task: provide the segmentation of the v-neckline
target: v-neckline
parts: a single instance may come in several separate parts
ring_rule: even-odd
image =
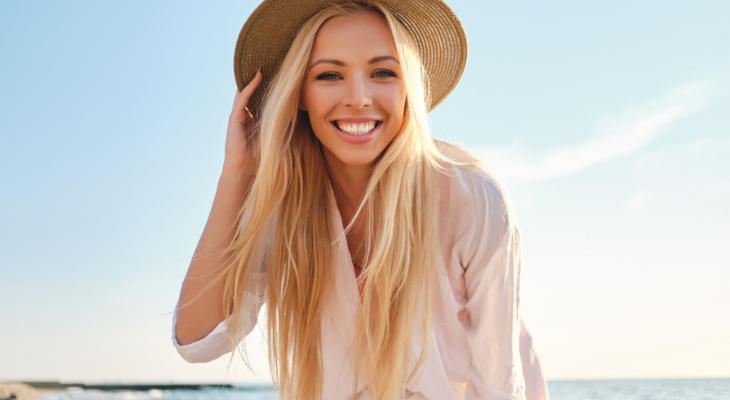
[[[334,195],[334,189],[331,182],[328,186],[328,195],[329,199],[333,237],[333,253],[341,256],[335,257],[331,261],[338,263],[335,267],[337,274],[344,273],[348,288],[348,298],[354,300],[354,304],[359,304],[360,292],[357,283],[358,276],[355,271],[355,265],[352,259],[352,254],[350,253],[348,240],[344,230],[343,220]]]

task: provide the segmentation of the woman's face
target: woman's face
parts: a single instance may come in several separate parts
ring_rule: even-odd
[[[323,145],[324,155],[330,167],[359,166],[371,166],[400,130],[403,122],[406,98],[406,90],[392,33],[382,17],[374,13],[368,13],[363,15],[334,17],[325,22],[318,31],[309,60],[303,83],[301,109],[307,111],[314,133]]]

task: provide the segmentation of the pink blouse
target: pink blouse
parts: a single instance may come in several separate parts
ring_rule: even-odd
[[[407,398],[413,400],[548,399],[547,387],[529,333],[524,327],[519,315],[520,238],[514,217],[500,187],[489,174],[466,167],[452,166],[443,175],[440,184],[440,226],[439,239],[443,256],[443,273],[438,275],[431,349],[420,379],[407,385]],[[323,399],[342,400],[353,399],[351,365],[347,355],[354,333],[355,315],[359,302],[357,283],[347,244],[344,238],[341,218],[330,189],[333,231],[338,238],[333,247],[333,258],[336,270],[334,294],[340,301],[329,302],[324,312],[322,324]],[[173,342],[183,358],[190,362],[207,362],[231,351],[226,322],[222,322],[202,340],[186,345],[180,345],[175,338],[176,313],[173,322]],[[248,334],[255,326],[260,308],[265,299],[263,289],[250,294],[253,306],[241,320],[241,332]],[[412,368],[423,345],[415,333],[411,348]],[[357,398],[365,398],[366,384],[361,378]],[[253,277],[262,289],[265,281],[265,271]]]

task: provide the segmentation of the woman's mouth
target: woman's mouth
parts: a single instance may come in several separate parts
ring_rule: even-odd
[[[352,122],[337,121],[333,121],[333,125],[339,130],[350,135],[356,136],[360,136],[365,135],[373,131],[380,123],[380,121],[372,121],[356,123]]]

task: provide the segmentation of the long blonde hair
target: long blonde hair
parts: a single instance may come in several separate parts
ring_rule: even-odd
[[[366,256],[360,281],[362,291],[351,355],[355,372],[355,391],[360,374],[367,381],[369,395],[374,399],[394,399],[404,396],[406,382],[416,380],[430,348],[436,267],[440,258],[438,240],[438,172],[444,158],[430,137],[427,120],[430,96],[415,42],[404,26],[383,6],[374,1],[347,3],[331,6],[309,19],[300,30],[265,96],[258,137],[260,153],[257,172],[239,213],[240,233],[228,247],[225,272],[224,306],[232,339],[239,337],[239,315],[252,284],[251,275],[261,269],[267,272],[268,345],[272,377],[282,399],[320,399],[322,395],[321,324],[326,298],[333,285],[334,266],[331,254],[337,240],[331,229],[330,181],[320,144],[313,133],[305,112],[299,110],[301,87],[310,53],[318,30],[325,21],[336,16],[375,12],[384,17],[392,32],[403,71],[407,95],[406,113],[401,131],[378,159],[356,218],[366,218]],[[409,372],[411,341],[419,333],[423,347],[414,368]]]

